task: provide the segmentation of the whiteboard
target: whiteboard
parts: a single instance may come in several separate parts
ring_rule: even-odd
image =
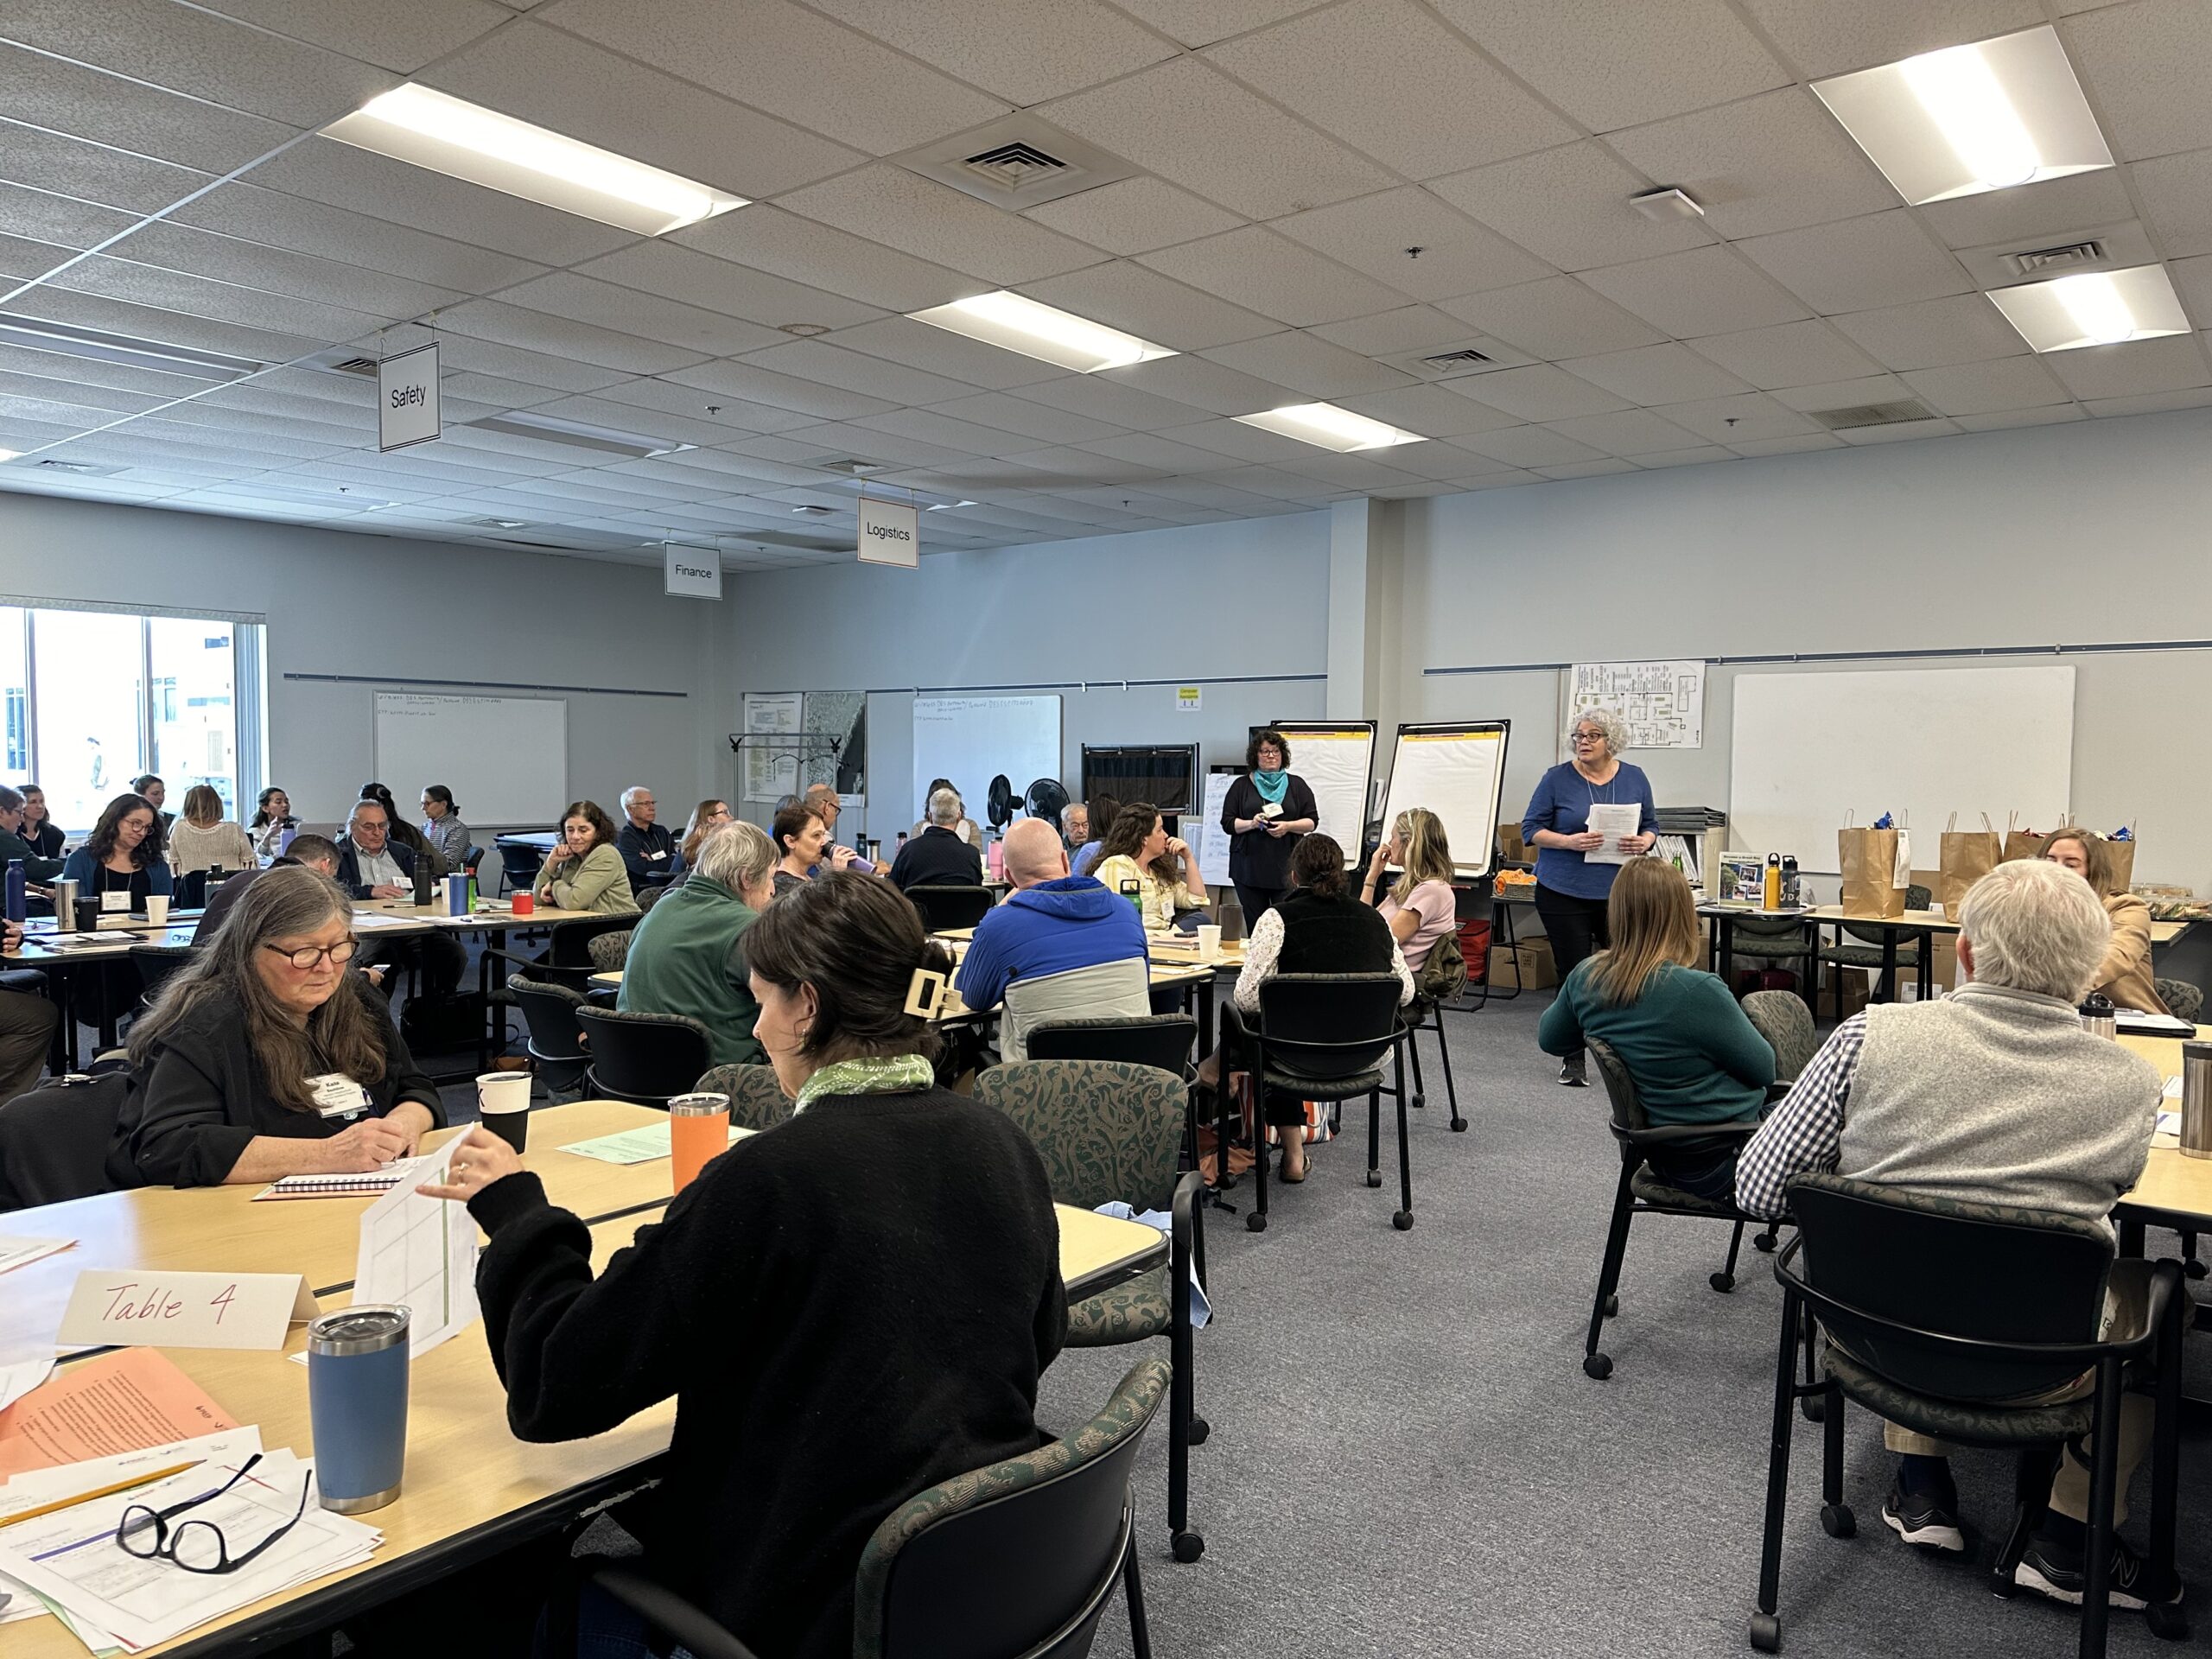
[[[1315,796],[1318,809],[1317,832],[1332,836],[1343,849],[1348,867],[1358,863],[1364,838],[1376,727],[1373,721],[1286,721],[1250,728],[1253,733],[1269,729],[1281,732],[1291,747],[1290,772],[1304,779]]]
[[[988,790],[992,778],[1004,772],[1019,799],[1034,779],[1060,777],[1062,760],[1061,697],[1051,696],[917,697],[912,705],[912,794],[916,819],[924,816],[929,784],[939,776],[950,779],[962,796],[969,817],[980,826],[988,823]]]
[[[1917,868],[1935,868],[1940,836],[1951,812],[1978,826],[1983,812],[2001,826],[2016,811],[2023,826],[2047,829],[2066,819],[2070,798],[2075,668],[2050,666],[1741,674],[1734,681],[1729,839],[1732,849],[1795,855],[1807,872],[1834,874],[1838,866],[1837,833],[1851,812],[1861,826],[1891,810],[1914,835],[1913,861]]]
[[[1455,872],[1469,878],[1490,874],[1494,861],[1501,792],[1503,788],[1510,721],[1400,726],[1397,735],[1383,819],[1386,835],[1400,812],[1413,807],[1425,808],[1440,817],[1452,850]]]
[[[1229,785],[1246,770],[1239,766],[1217,766],[1207,773],[1204,785],[1203,817],[1194,844],[1187,835],[1183,838],[1196,848],[1202,879],[1212,886],[1227,885],[1232,838],[1221,824]]]
[[[441,782],[453,790],[460,816],[474,827],[555,824],[569,802],[567,753],[567,702],[563,699],[463,696],[378,691],[375,696],[375,773],[401,803],[412,802],[424,785]]]

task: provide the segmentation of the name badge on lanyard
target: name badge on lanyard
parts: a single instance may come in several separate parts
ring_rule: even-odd
[[[318,1114],[326,1121],[348,1121],[367,1115],[373,1103],[364,1085],[341,1074],[327,1074],[308,1079]]]
[[[126,913],[130,911],[131,896],[128,887],[119,891],[103,891],[100,895],[100,907],[103,913]]]

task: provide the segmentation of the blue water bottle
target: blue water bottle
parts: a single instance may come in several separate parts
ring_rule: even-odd
[[[299,832],[296,825],[288,825],[282,830],[277,846],[277,855],[281,857],[289,855],[292,844]]]
[[[310,1414],[318,1492],[322,1508],[344,1515],[380,1509],[398,1497],[404,1471],[408,1414],[410,1310],[398,1305],[360,1305],[317,1318],[310,1325],[307,1349]]]
[[[19,859],[10,859],[8,863],[5,876],[5,912],[8,921],[21,923],[28,918],[27,876],[23,861]]]

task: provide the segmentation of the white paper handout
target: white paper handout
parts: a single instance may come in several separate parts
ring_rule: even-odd
[[[417,1184],[446,1184],[451,1152],[462,1136],[422,1160],[413,1179],[385,1194],[361,1217],[353,1304],[394,1304],[410,1308],[410,1356],[418,1356],[474,1322],[480,1312],[473,1286],[478,1250],[476,1224],[464,1205],[423,1196],[416,1190]]]
[[[1586,828],[1605,836],[1604,846],[1584,854],[1585,862],[1621,865],[1639,855],[1624,851],[1618,844],[1620,838],[1639,834],[1642,809],[1639,803],[1593,803],[1589,809]]]
[[[0,1236],[0,1274],[72,1247],[75,1243],[74,1239],[16,1236]]]
[[[48,1379],[53,1369],[54,1358],[50,1351],[45,1357],[23,1359],[8,1363],[0,1363],[0,1410],[3,1410]],[[0,1493],[0,1503],[4,1503],[4,1493]]]

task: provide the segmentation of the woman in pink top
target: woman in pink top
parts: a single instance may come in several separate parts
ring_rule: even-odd
[[[1388,839],[1377,849],[1362,884],[1361,900],[1370,905],[1388,865],[1396,864],[1403,873],[1380,906],[1410,970],[1418,977],[1433,945],[1456,925],[1455,896],[1451,883],[1454,868],[1443,825],[1433,811],[1415,807],[1399,813]]]

